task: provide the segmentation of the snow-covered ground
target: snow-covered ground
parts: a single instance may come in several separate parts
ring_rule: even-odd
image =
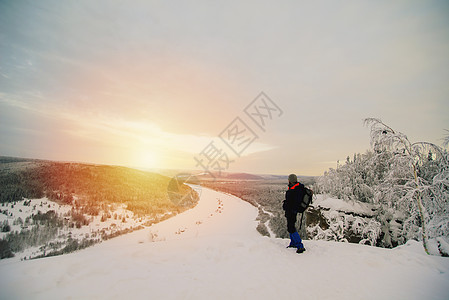
[[[12,203],[6,203],[2,206],[0,206],[0,211],[5,212],[6,213],[0,213],[0,222],[8,221],[12,231],[20,231],[24,226],[23,224],[14,223],[14,220],[19,218],[23,220],[38,213],[44,214],[49,211],[55,211],[61,216],[69,216],[69,214],[72,209],[72,205],[59,204],[44,197],[41,199],[26,199]],[[125,209],[126,205],[120,204],[122,205],[116,204],[112,209],[112,205],[109,205],[111,208],[109,213],[111,217],[101,222],[102,215],[94,216],[86,216],[89,221],[89,226],[83,226],[79,228],[75,228],[65,229],[65,231],[71,231],[74,238],[78,236],[84,236],[95,231],[106,229],[116,228],[120,230],[137,227],[153,219],[148,218],[137,218],[132,211]],[[0,232],[0,238],[6,237],[7,232]],[[29,225],[24,227],[30,228],[33,225]],[[117,218],[113,218],[114,214]]]
[[[78,252],[61,256],[28,261],[0,260],[0,299],[270,299],[449,299],[449,259],[425,255],[420,244],[412,242],[392,250],[354,244],[319,241],[305,241],[306,252],[298,256],[293,249],[286,249],[287,240],[269,238],[260,236],[255,229],[258,209],[235,197],[204,188],[198,205],[193,209],[151,227],[116,238]]]
[[[313,206],[331,210],[332,211],[339,211],[347,213],[351,213],[368,216],[372,216],[373,214],[374,205],[357,201],[349,201],[351,200],[346,201],[328,196],[329,195],[319,194],[314,196],[314,200],[312,204]]]
[[[61,242],[63,248],[68,237],[80,241],[85,238],[101,240],[103,235],[108,236],[116,234],[123,231],[131,231],[142,227],[150,222],[154,222],[155,217],[147,216],[145,217],[140,217],[136,215],[131,211],[126,209],[126,205],[122,204],[110,204],[107,218],[102,219],[105,213],[103,212],[96,216],[84,215],[89,224],[78,227],[66,225],[58,229],[58,237],[48,242]],[[7,222],[10,227],[9,232],[0,232],[0,239],[4,238],[8,233],[13,231],[20,232],[22,229],[29,230],[37,225],[26,224],[25,220],[37,214],[44,214],[50,211],[57,212],[58,216],[70,221],[70,213],[73,208],[72,205],[59,204],[44,197],[41,199],[26,199],[19,201],[8,203],[3,203],[0,207],[0,225]],[[15,259],[27,259],[41,255],[45,252],[41,246],[27,248],[21,252],[15,254]],[[165,217],[164,213],[156,216],[158,218]],[[171,215],[171,212],[167,212],[166,215]]]

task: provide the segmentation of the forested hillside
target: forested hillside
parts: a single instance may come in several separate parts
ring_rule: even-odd
[[[152,223],[176,214],[194,206],[198,199],[198,194],[186,185],[180,185],[178,193],[173,193],[168,197],[167,190],[170,178],[161,175],[118,166],[95,165],[18,159],[12,159],[3,157],[0,161],[0,228],[2,232],[0,236],[1,257],[8,257],[29,247],[40,247],[42,254],[69,252],[113,236],[133,230],[143,225]],[[75,243],[73,232],[91,224],[89,223],[103,223],[90,230],[83,230],[86,234]],[[39,203],[30,199],[42,199]],[[177,196],[183,201],[175,201]]]

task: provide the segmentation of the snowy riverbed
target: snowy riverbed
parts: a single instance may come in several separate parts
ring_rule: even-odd
[[[9,299],[212,299],[425,299],[447,299],[449,295],[449,258],[427,256],[418,242],[412,242],[394,249],[385,249],[354,244],[319,241],[304,241],[307,251],[299,256],[293,249],[286,249],[287,240],[262,237],[255,231],[258,209],[233,196],[203,188],[198,205],[192,209],[148,228],[115,238],[84,250],[61,256],[28,261],[0,260],[0,299]]]

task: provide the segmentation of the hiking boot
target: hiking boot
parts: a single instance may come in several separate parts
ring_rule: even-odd
[[[296,253],[300,254],[304,252],[305,251],[307,250],[304,248],[298,248],[296,252]]]

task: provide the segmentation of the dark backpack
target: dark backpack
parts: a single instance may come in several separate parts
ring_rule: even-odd
[[[299,213],[303,213],[309,206],[312,202],[313,195],[313,191],[311,189],[304,187],[304,193],[302,199],[298,199],[300,200],[299,203],[298,211]]]

